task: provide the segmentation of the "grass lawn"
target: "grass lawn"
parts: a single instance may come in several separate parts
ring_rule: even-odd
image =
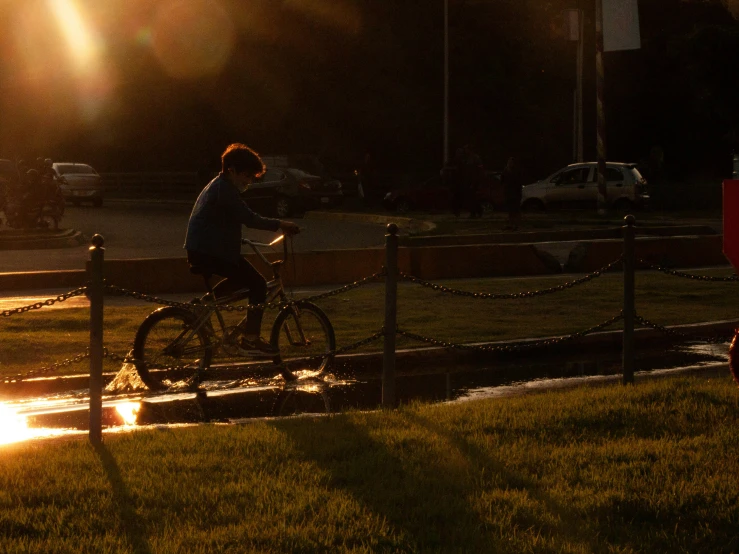
[[[0,448],[0,552],[140,553],[287,552],[528,553],[738,552],[739,544],[739,442],[737,438],[739,388],[728,379],[679,379],[637,383],[634,387],[587,388],[457,404],[411,405],[392,412],[348,413],[324,417],[253,422],[245,425],[210,425],[106,436],[105,445],[97,450],[83,440],[32,443]]]
[[[622,304],[622,275],[615,273],[606,275],[578,287],[534,298],[510,300],[478,300],[449,295],[408,283],[399,286],[398,328],[450,342],[492,341],[566,334],[589,328],[620,312]],[[79,308],[62,310],[39,310],[6,318],[0,324],[0,376],[14,375],[65,360],[84,352],[89,342],[89,310]],[[669,276],[655,272],[643,272],[636,275],[637,292],[636,307],[638,313],[649,320],[665,325],[739,318],[739,283],[702,282]],[[339,347],[367,337],[382,327],[384,314],[384,286],[375,284],[317,302],[327,312],[335,328]],[[111,353],[123,355],[130,349],[137,327],[156,306],[144,302],[130,306],[106,306],[104,341]],[[559,275],[554,277],[444,281],[449,286],[475,292],[508,293],[537,290],[562,284],[573,277]],[[59,369],[60,374],[87,372],[89,365],[85,360]],[[267,336],[275,311],[269,311],[264,318],[263,335]],[[107,360],[104,370],[113,372],[121,365]],[[422,346],[402,338],[398,343],[399,347]],[[711,275],[729,275],[729,269],[705,272]],[[364,350],[380,350],[383,344],[379,340]],[[242,314],[230,314],[234,324]]]

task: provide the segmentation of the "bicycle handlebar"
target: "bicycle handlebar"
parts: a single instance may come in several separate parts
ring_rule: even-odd
[[[242,244],[250,246],[255,253],[269,266],[270,262],[259,249],[261,248],[266,248],[274,246],[281,241],[283,245],[283,261],[287,259],[287,241],[285,241],[285,235],[281,234],[270,243],[264,243],[245,238],[240,239]]]

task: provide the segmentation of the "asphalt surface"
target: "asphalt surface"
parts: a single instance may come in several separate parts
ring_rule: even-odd
[[[86,237],[86,243],[79,246],[63,248],[30,250],[6,250],[1,253],[0,272],[20,272],[83,269],[89,257],[87,240],[97,233],[105,237],[106,259],[177,258],[186,256],[183,247],[186,227],[191,206],[184,204],[164,204],[146,205],[129,202],[118,202],[108,201],[102,208],[68,206],[60,227],[76,229]],[[293,251],[307,251],[373,247],[384,244],[385,225],[380,223],[310,219],[292,219],[302,228],[302,232],[292,240]],[[256,240],[271,240],[273,233],[249,229],[243,235]]]

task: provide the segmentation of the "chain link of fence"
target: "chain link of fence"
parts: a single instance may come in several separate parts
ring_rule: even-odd
[[[385,268],[371,275],[333,290],[311,296],[298,299],[293,299],[286,302],[273,302],[256,304],[238,305],[218,304],[218,309],[223,311],[232,312],[243,312],[249,310],[281,309],[297,302],[312,302],[326,298],[346,293],[370,283],[385,275]],[[106,283],[106,290],[115,295],[129,297],[147,302],[176,307],[191,309],[199,304],[191,302],[184,303],[165,299],[156,296],[127,289],[119,286]]]
[[[510,345],[472,345],[445,341],[400,329],[395,330],[398,334],[412,340],[451,349],[472,350],[486,352],[523,352],[571,341],[608,327],[624,317],[622,312],[597,325],[565,336]],[[546,289],[504,294],[465,291],[430,282],[402,272],[397,273],[401,279],[435,291],[467,298],[492,300],[532,298],[569,289],[588,282],[610,271],[623,262],[623,255],[603,267],[580,278]],[[335,289],[308,297],[286,302],[272,302],[255,305],[218,305],[219,310],[233,312],[260,309],[280,309],[299,301],[315,301],[346,293],[384,277],[388,271],[383,267],[380,271],[351,283]],[[3,378],[6,382],[56,374],[61,369],[90,358],[89,348],[84,353],[20,374]],[[49,299],[25,306],[0,311],[0,315],[7,317],[48,307],[87,293],[89,287],[83,286]],[[163,305],[193,309],[197,304],[173,301],[106,283],[105,288],[111,294]],[[344,347],[315,356],[291,360],[290,363],[309,363],[355,350],[385,337],[386,331],[382,329],[367,337]],[[643,267],[673,276],[701,281],[718,282],[730,282],[739,281],[739,276],[719,277],[692,274],[661,266],[640,259],[636,262]],[[677,341],[695,340],[701,342],[715,343],[727,341],[730,337],[696,338],[684,333],[650,321],[636,314],[634,320],[646,327],[652,328]],[[123,356],[109,352],[105,347],[103,357],[122,363],[136,362],[127,355]],[[235,365],[220,368],[239,367]]]
[[[33,310],[37,310],[57,304],[78,296],[84,295],[87,291],[87,287],[83,286],[53,298],[48,299],[44,301],[38,302],[33,304],[1,311],[0,316],[7,317],[14,315],[28,312]]]
[[[671,338],[676,342],[681,342],[691,341],[712,344],[716,344],[730,341],[734,335],[707,337],[695,337],[660,324],[655,323],[642,317],[635,313],[635,320],[642,325],[657,331]]]
[[[603,274],[612,270],[623,261],[623,256],[619,258],[599,269],[589,274],[574,280],[552,287],[546,289],[516,293],[501,294],[491,293],[482,293],[465,291],[426,281],[414,276],[401,272],[399,274],[402,279],[436,291],[453,295],[477,299],[494,300],[528,298],[532,298],[563,291],[588,282],[599,277]]]
[[[734,282],[739,281],[739,275],[733,275],[726,277],[714,277],[702,275],[696,275],[649,263],[642,259],[638,259],[637,262],[640,266],[667,274],[668,275],[700,281],[719,282]]]
[[[4,377],[0,381],[6,383],[16,381],[21,381],[44,376],[54,376],[58,370],[81,362],[90,358],[89,348],[86,348],[84,353],[78,354],[66,359],[38,368],[32,369],[26,372]],[[105,346],[103,352],[103,357],[113,361],[123,363],[132,361],[126,354],[124,356],[110,352]]]
[[[396,330],[397,334],[413,340],[450,349],[466,350],[470,350],[493,353],[503,353],[527,351],[572,341],[610,326],[623,318],[622,312],[604,321],[587,329],[563,336],[546,339],[532,341],[520,344],[494,345],[474,345],[449,342],[417,334],[400,329]]]

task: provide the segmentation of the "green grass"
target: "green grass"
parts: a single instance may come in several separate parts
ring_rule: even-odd
[[[32,553],[61,552],[124,553],[291,552],[528,553],[736,552],[739,547],[739,443],[736,439],[739,389],[728,379],[682,379],[639,383],[636,387],[587,388],[449,405],[410,405],[393,412],[349,413],[325,417],[255,422],[243,426],[213,425],[106,436],[105,446],[97,450],[83,440],[32,443],[0,449],[0,551]]]
[[[607,274],[586,284],[556,293],[529,299],[503,300],[478,300],[449,295],[408,283],[401,283],[398,295],[398,325],[401,329],[451,342],[493,341],[567,334],[589,328],[610,318],[621,310],[623,294],[621,274]],[[0,375],[13,375],[61,361],[83,352],[89,343],[88,312],[85,308],[63,310],[41,310],[5,318],[0,324],[0,340],[4,346],[0,353]],[[637,274],[636,310],[639,314],[654,322],[667,325],[739,318],[739,283],[702,282],[669,276],[654,271]],[[375,284],[317,302],[328,314],[336,331],[338,347],[343,346],[367,337],[382,327],[384,314],[384,286]],[[110,352],[124,356],[130,348],[138,325],[157,306],[142,303],[134,306],[109,306],[105,308],[104,341]],[[446,282],[449,286],[473,292],[508,293],[544,289],[566,282],[569,277],[559,276],[524,279],[481,279]],[[62,368],[58,373],[86,373],[89,366],[85,361]],[[264,316],[263,335],[267,336],[275,311],[270,311]],[[422,346],[418,343],[402,339],[397,342],[399,347]],[[105,371],[119,370],[119,364],[106,360]],[[713,270],[704,273],[712,275],[727,275],[729,270]],[[363,349],[370,350],[382,349],[379,341]],[[234,324],[242,314],[231,314]]]

